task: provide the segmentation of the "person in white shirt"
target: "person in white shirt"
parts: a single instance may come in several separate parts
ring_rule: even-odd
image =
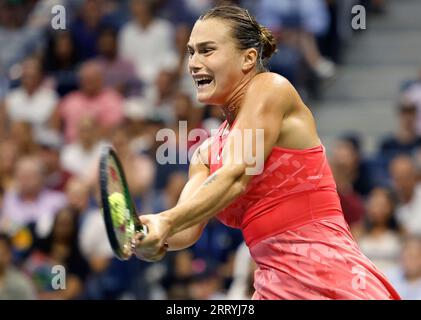
[[[393,186],[399,198],[399,202],[396,213],[396,217],[398,221],[408,233],[412,234],[415,233],[421,233],[421,184],[417,180],[417,169],[413,160],[410,156],[404,155],[399,155],[392,160],[390,166],[390,173],[392,180]]]
[[[408,237],[404,244],[401,256],[401,265],[397,268],[388,274],[390,280],[403,299],[408,300],[421,300],[421,235]]]
[[[105,143],[98,140],[96,133],[96,122],[90,117],[85,117],[78,125],[78,135],[77,140],[73,143],[68,144],[64,146],[61,152],[60,159],[61,165],[63,169],[76,176],[82,178],[87,178],[90,174],[95,161],[99,159],[101,148]]]
[[[152,10],[152,5],[151,1],[130,0],[130,6],[133,19],[124,26],[119,35],[119,46],[118,50],[120,56],[132,62],[135,66],[137,76],[147,85],[153,84],[160,70],[165,69],[173,69],[177,68],[179,61],[175,48],[175,37],[172,25],[166,20],[154,17]]]
[[[53,89],[43,85],[43,74],[41,65],[39,61],[35,59],[27,59],[22,66],[22,71],[21,86],[11,91],[5,98],[5,110],[8,121],[22,121],[30,123],[35,133],[45,130],[51,126],[51,121],[53,114],[58,102],[58,95]]]
[[[356,237],[359,246],[362,251],[381,271],[386,272],[390,269],[396,267],[398,263],[398,259],[401,249],[401,231],[395,217],[396,202],[390,189],[380,187],[376,187],[370,193],[367,202],[364,222],[355,224],[353,229],[354,237]]]

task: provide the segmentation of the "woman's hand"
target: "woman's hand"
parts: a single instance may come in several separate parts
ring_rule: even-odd
[[[139,259],[150,262],[160,261],[165,255],[167,251],[168,246],[166,242],[171,229],[170,224],[167,218],[159,214],[151,214],[149,215],[145,215],[139,216],[141,223],[147,226],[148,234],[139,233],[135,235],[134,250],[133,250],[135,254]]]

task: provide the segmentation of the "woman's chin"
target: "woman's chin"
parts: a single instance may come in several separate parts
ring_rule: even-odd
[[[199,92],[197,92],[197,101],[203,104],[209,105],[213,105],[218,106],[223,104],[213,93]]]
[[[202,103],[203,104],[211,104],[211,100],[212,100],[210,96],[207,94],[202,93],[198,92],[197,94],[197,98],[198,102]]]

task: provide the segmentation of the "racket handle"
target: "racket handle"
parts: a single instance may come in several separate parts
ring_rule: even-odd
[[[143,233],[144,237],[145,236],[148,234],[148,229],[147,225],[141,225],[137,228],[137,232],[139,232]]]

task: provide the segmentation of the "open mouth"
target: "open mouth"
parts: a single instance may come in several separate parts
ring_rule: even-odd
[[[209,76],[202,76],[204,77],[199,77],[195,79],[195,81],[197,88],[203,88],[208,86],[213,82],[213,78]]]

